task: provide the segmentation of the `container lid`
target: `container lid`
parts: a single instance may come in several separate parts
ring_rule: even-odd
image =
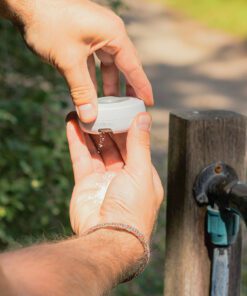
[[[102,97],[98,99],[98,114],[97,118],[94,122],[90,123],[84,123],[79,121],[80,126],[82,130],[88,133],[94,134],[98,134],[103,131],[107,132],[107,131],[111,132],[116,133],[126,132],[129,128],[134,118],[138,113],[146,111],[145,105],[143,101],[137,98],[131,97],[117,97],[109,96],[107,97]]]

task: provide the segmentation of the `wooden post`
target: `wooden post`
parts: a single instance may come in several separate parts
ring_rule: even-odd
[[[213,162],[218,161],[224,161],[235,169],[238,174],[240,179],[244,181],[246,176],[246,142],[247,122],[246,117],[233,112],[221,111],[192,111],[181,113],[173,113],[170,117],[170,125],[168,171],[167,214],[166,249],[165,274],[165,296],[208,296],[210,289],[211,254],[207,247],[207,239],[205,235],[205,208],[199,208],[193,197],[192,188],[196,177],[203,168]],[[230,254],[231,275],[230,276],[230,292],[229,296],[240,296],[241,244],[241,235],[240,233],[237,242],[231,247]]]

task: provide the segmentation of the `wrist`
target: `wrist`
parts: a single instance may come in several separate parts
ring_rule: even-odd
[[[97,249],[98,265],[98,272],[97,277],[101,279],[101,283],[105,283],[109,290],[110,289],[135,274],[136,272],[145,260],[145,255],[143,247],[139,240],[136,237],[129,233],[124,231],[119,231],[108,229],[98,229],[98,230],[81,238],[84,242],[87,240],[91,242],[93,250],[93,242],[95,242],[95,246]],[[93,257],[95,253],[96,252],[92,252]]]

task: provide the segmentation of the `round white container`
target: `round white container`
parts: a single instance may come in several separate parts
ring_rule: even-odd
[[[139,99],[132,97],[115,97],[110,96],[106,97],[102,97],[98,99],[98,115],[96,121],[89,123],[84,123],[79,121],[80,126],[83,131],[92,134],[98,134],[103,131],[104,132],[108,132],[119,133],[126,132],[129,128],[134,118],[138,113],[146,111],[145,105],[143,101]]]

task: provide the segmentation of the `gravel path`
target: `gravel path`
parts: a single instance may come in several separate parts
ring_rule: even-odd
[[[123,13],[128,30],[139,52],[147,73],[152,83],[156,102],[156,106],[152,111],[154,121],[153,126],[154,157],[160,159],[161,154],[166,153],[168,133],[168,115],[170,110],[179,109],[225,109],[234,110],[247,114],[247,44],[226,34],[209,29],[175,14],[159,4],[149,3],[142,0],[128,1],[129,10]]]

